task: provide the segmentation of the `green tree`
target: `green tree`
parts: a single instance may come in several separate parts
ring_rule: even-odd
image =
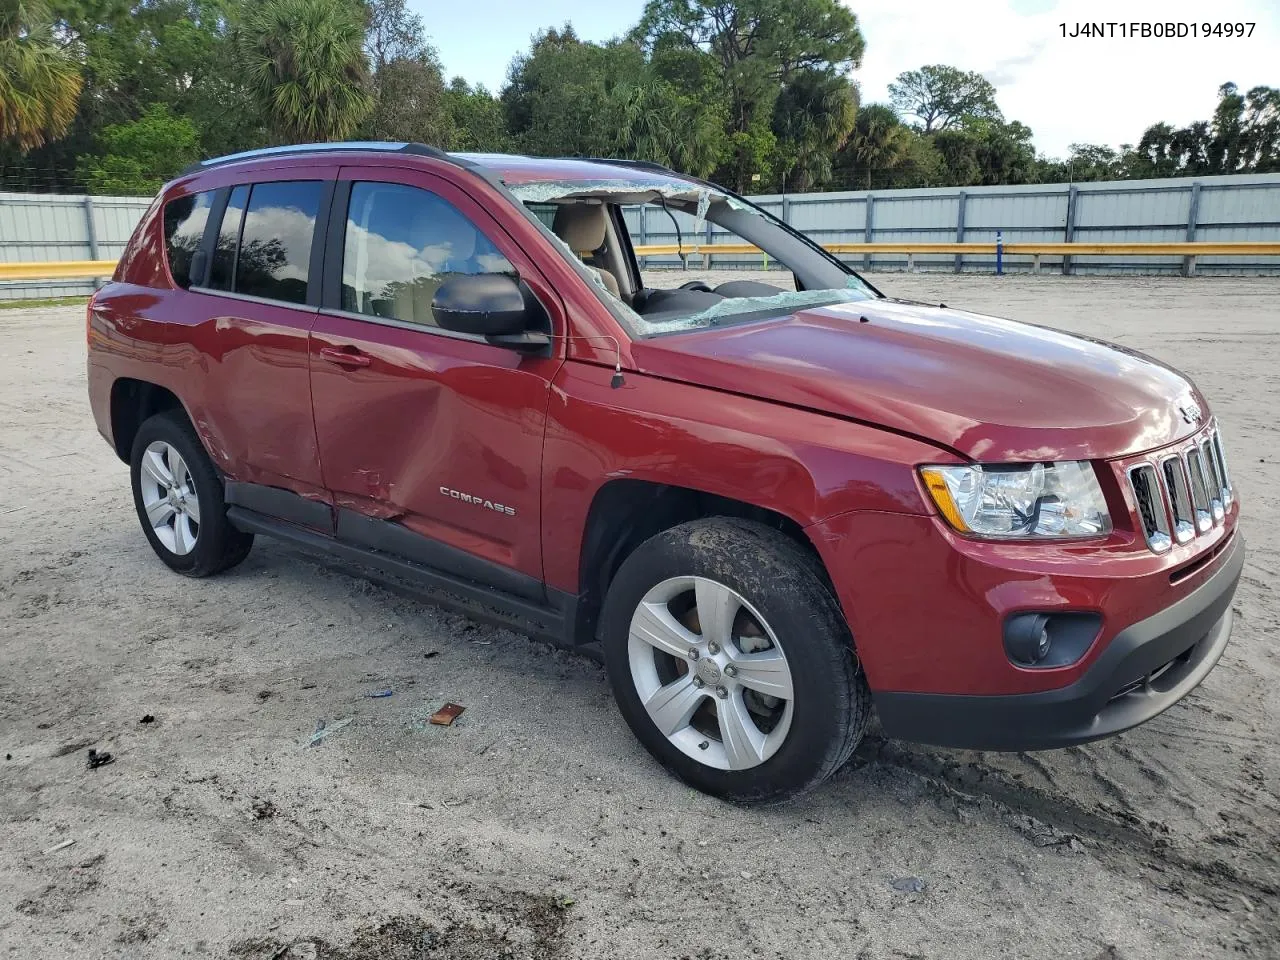
[[[503,152],[511,148],[501,102],[482,85],[470,86],[463,78],[455,77],[445,92],[444,101],[450,124],[449,148],[454,150],[480,152]]]
[[[80,172],[89,192],[97,194],[148,195],[156,193],[161,185],[198,157],[198,133],[191,119],[175,116],[166,105],[152,105],[137,121],[107,126],[98,137],[103,155],[86,155],[80,159]]]
[[[970,119],[964,126],[940,131],[930,138],[941,156],[947,185],[993,185],[1037,182],[1040,177],[1040,168],[1032,142],[1032,130],[1019,122],[981,119]]]
[[[1241,95],[1235,84],[1227,83],[1219,88],[1219,101],[1211,119],[1192,123],[1179,129],[1163,122],[1148,126],[1135,148],[1125,153],[1122,164],[1132,177],[1154,177],[1212,175],[1280,170],[1280,89],[1258,86]]]
[[[241,45],[246,80],[266,119],[274,138],[281,142],[337,141],[351,136],[374,107],[367,62],[363,49],[366,8],[356,0],[262,0],[248,9],[243,20]]]
[[[361,129],[362,135],[369,139],[421,142],[438,146],[445,146],[451,138],[452,125],[438,53],[426,38],[423,19],[407,9],[406,0],[367,0],[369,9],[369,27],[366,35],[365,48],[371,64],[374,107]]]
[[[673,85],[660,79],[643,76],[636,81],[623,81],[610,91],[610,111],[616,111],[618,122],[618,138],[613,152],[621,156],[660,163],[697,176],[708,176],[718,163],[724,149],[723,117],[699,101],[684,94]]]
[[[49,7],[41,0],[0,0],[0,142],[9,142],[26,151],[65,134],[74,119],[82,85],[80,66],[68,48],[57,43]]]
[[[1092,182],[1125,178],[1126,168],[1122,153],[1106,145],[1079,143],[1070,144],[1068,157],[1065,161],[1043,162],[1040,180],[1044,182]]]
[[[716,164],[724,151],[723,116],[716,101],[709,103],[660,77],[638,43],[618,40],[604,45],[583,42],[569,25],[536,35],[529,53],[514,60],[501,98],[507,126],[518,150],[539,155],[620,156],[650,160],[705,176]]]
[[[919,120],[925,133],[952,129],[958,126],[967,118],[998,120],[1003,117],[995,101],[996,90],[992,84],[976,72],[967,72],[948,65],[936,64],[900,74],[895,82],[889,85],[891,101],[901,115],[914,117]]]
[[[798,191],[814,190],[830,181],[835,153],[844,145],[854,125],[857,108],[857,90],[846,77],[832,70],[805,69],[791,75],[775,102],[772,129],[777,139],[778,163],[785,184]]]
[[[211,155],[265,143],[260,117],[248,97],[233,37],[243,0],[54,0],[59,32],[74,40],[84,53],[86,87],[68,151],[74,157],[93,147],[96,136],[105,126],[135,120],[153,103],[167,104],[176,114],[192,118],[200,132],[202,151]]]
[[[766,173],[778,140],[772,129],[775,102],[788,82],[802,71],[827,71],[841,75],[860,64],[865,44],[854,13],[835,0],[648,0],[642,18],[632,34],[654,53],[673,48],[701,51],[712,59],[725,95],[730,156],[720,173],[740,190],[747,189],[753,175]]]
[[[635,48],[608,51],[605,47],[580,40],[570,24],[546,30],[535,36],[528,53],[513,59],[501,98],[507,125],[519,150],[537,155],[606,155],[615,143],[616,117],[609,115],[609,90],[618,81],[642,68],[644,59]]]
[[[890,174],[907,156],[912,131],[903,126],[892,108],[883,104],[869,104],[858,110],[851,134],[836,161],[847,185],[858,185],[870,190],[876,184],[874,178]]]
[[[1270,172],[1280,168],[1280,90],[1259,85],[1242,95],[1234,83],[1227,83],[1219,88],[1219,101],[1211,123],[1211,133],[1206,150],[1211,168],[1220,173],[1255,172]]]
[[[1251,172],[1280,172],[1280,89],[1264,86],[1250,88],[1245,97],[1245,107],[1242,127],[1245,146],[1242,152],[1245,165]]]

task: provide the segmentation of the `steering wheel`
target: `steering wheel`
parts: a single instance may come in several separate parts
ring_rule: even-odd
[[[713,293],[714,291],[712,287],[704,281],[698,280],[692,280],[681,285],[678,289],[702,292]]]

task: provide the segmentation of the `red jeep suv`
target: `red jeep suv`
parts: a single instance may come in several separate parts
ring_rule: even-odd
[[[623,717],[654,757],[696,788],[737,801],[781,799],[823,782],[852,754],[875,708],[885,735],[947,746],[1008,751],[1060,747],[1114,734],[1151,718],[1193,690],[1220,659],[1232,626],[1231,600],[1244,561],[1239,512],[1216,421],[1187,377],[1143,355],[1053,330],[885,296],[813,241],[733,192],[649,163],[450,154],[417,144],[346,143],[268,149],[204,162],[166,186],[141,221],[113,277],[89,304],[88,386],[98,428],[128,465],[141,528],[163,562],[186,576],[212,575],[242,561],[258,533],[360,565],[603,659]],[[753,275],[690,270],[689,253],[714,242],[717,256],[775,269]]]

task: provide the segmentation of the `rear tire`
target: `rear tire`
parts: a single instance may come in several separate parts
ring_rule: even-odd
[[[639,546],[624,562],[610,585],[601,620],[605,663],[619,708],[635,735],[656,759],[695,789],[735,802],[775,802],[792,799],[818,786],[845,763],[861,739],[871,713],[871,697],[854,654],[853,639],[816,557],[777,531],[752,521],[719,517],[690,522],[662,532]]]
[[[223,482],[183,412],[172,409],[152,416],[139,427],[131,452],[131,482],[136,510],[146,538],[160,559],[174,571],[190,577],[206,577],[236,566],[248,555],[253,543],[253,535],[236,530],[227,519]]]

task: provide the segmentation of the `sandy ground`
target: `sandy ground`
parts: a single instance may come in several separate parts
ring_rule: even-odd
[[[1114,740],[1061,752],[1006,756],[915,748],[871,736],[837,779],[796,806],[738,810],[692,792],[664,774],[624,729],[598,665],[317,565],[261,538],[247,562],[226,576],[196,583],[167,572],[137,530],[125,468],[95,433],[85,397],[81,308],[0,312],[0,738],[0,954],[17,957],[454,958],[722,957],[1133,958],[1280,956],[1280,666],[1274,586],[1280,576],[1280,448],[1277,424],[1280,285],[1273,280],[1032,279],[877,275],[886,291],[1055,325],[1113,339],[1171,361],[1197,378],[1224,422],[1251,552],[1236,602],[1236,634],[1222,662],[1199,690],[1153,723]],[[453,728],[427,727],[423,718],[447,700],[468,708]],[[305,746],[318,721],[353,720],[315,748]],[[88,748],[113,752],[114,764],[87,771]],[[924,890],[903,893],[892,882],[917,877]]]

